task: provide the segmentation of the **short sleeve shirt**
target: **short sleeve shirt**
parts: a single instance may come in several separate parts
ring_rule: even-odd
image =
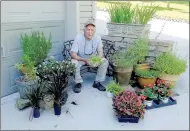
[[[98,48],[102,48],[103,47],[100,35],[99,37],[97,36],[93,36],[91,40],[87,40],[84,35],[84,33],[77,35],[74,40],[74,44],[73,42],[71,49],[71,52],[73,52],[77,53],[77,55],[83,58],[87,58],[91,55],[96,55],[97,53]]]

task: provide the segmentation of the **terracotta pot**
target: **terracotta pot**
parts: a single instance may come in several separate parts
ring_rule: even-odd
[[[144,85],[155,84],[157,78],[148,78],[138,77],[138,82],[141,87],[144,88]]]
[[[122,86],[126,86],[130,84],[129,83],[131,76],[133,68],[134,67],[128,67],[122,68],[115,66],[114,69],[115,67],[114,71],[115,70],[116,81]]]
[[[134,71],[138,69],[145,70],[149,70],[151,67],[149,63],[144,63],[142,64],[138,64],[135,66]]]
[[[159,78],[166,81],[167,83],[171,84],[171,88],[174,88],[176,84],[176,83],[179,79],[180,75],[172,75],[166,74],[162,74]]]

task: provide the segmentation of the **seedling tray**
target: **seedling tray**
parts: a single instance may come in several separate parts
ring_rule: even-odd
[[[169,97],[168,103],[164,103],[160,100],[154,100],[152,104],[152,106],[146,106],[147,111],[148,110],[156,108],[158,108],[162,107],[169,106],[177,104],[177,101],[175,100],[171,97]]]

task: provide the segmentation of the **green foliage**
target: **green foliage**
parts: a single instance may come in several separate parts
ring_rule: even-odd
[[[41,81],[37,81],[37,88],[36,86],[35,88],[36,84],[32,85],[32,87],[27,89],[26,91],[26,95],[27,99],[29,99],[31,104],[33,107],[37,107],[40,108],[40,100],[44,99],[43,98],[44,93],[43,93],[42,89],[45,88],[43,87],[47,85],[45,84]]]
[[[111,22],[120,23],[125,23],[142,24],[147,24],[152,17],[156,12],[158,8],[158,6],[150,6],[153,8],[146,8],[148,7],[141,5],[143,6],[136,5],[135,8],[132,8],[132,4],[129,2],[124,3],[122,2],[118,2],[114,4],[111,4],[107,9],[110,15],[111,21]]]
[[[136,61],[140,63],[144,61],[145,60],[145,56],[149,55],[148,54],[149,48],[148,44],[148,40],[145,38],[138,38],[138,39],[133,42],[135,43],[132,43],[132,46],[131,44],[128,50],[128,55],[129,55],[135,59],[136,59]]]
[[[59,61],[59,62],[54,60],[50,60],[48,61],[38,65],[37,68],[37,76],[38,76],[42,79],[48,81],[51,85],[51,86],[46,88],[47,93],[50,94],[52,94],[56,97],[54,98],[56,103],[61,105],[62,98],[64,97],[63,94],[63,92],[66,88],[68,84],[69,77],[71,74],[75,74],[75,69],[76,71],[75,65],[69,61]]]
[[[125,4],[120,3],[116,4],[111,4],[108,9],[107,9],[110,15],[111,21],[117,23],[132,23],[133,21],[134,13],[135,15],[134,9],[132,9],[131,5],[132,7],[132,4],[128,2]]]
[[[52,46],[51,37],[51,33],[48,40],[47,38],[46,38],[43,32],[35,31],[37,32],[31,32],[31,34],[27,34],[21,35],[21,42],[23,49],[23,53],[25,57],[26,56],[31,60],[29,61],[33,61],[35,65],[40,63],[47,57],[48,53]],[[27,61],[24,56],[24,58],[23,59],[26,64],[28,65]]]
[[[102,60],[103,59],[99,56],[93,55],[91,56],[90,57],[90,61],[93,65],[96,64],[100,64]]]
[[[156,92],[157,87],[153,86],[149,87],[146,87],[143,92],[143,95],[149,99],[149,100],[153,100],[157,99],[158,95]]]
[[[146,70],[139,69],[135,70],[136,75],[137,75],[144,78],[156,78],[160,76],[160,72],[155,70]]]
[[[123,50],[124,51],[121,51],[113,55],[113,59],[115,66],[122,67],[120,68],[130,67],[134,67],[132,66],[136,64],[136,60],[131,56],[129,55],[127,51]]]
[[[123,91],[124,91],[124,87],[123,89],[119,84],[114,82],[115,81],[111,81],[107,86],[107,91],[113,94],[114,96],[117,95]]]
[[[161,73],[173,75],[179,75],[184,72],[185,72],[185,71],[187,67],[187,62],[183,59],[179,58],[174,54],[170,52],[165,52],[167,53],[163,53],[157,57],[155,63],[154,67],[155,69],[160,71]]]
[[[156,12],[157,11],[159,6],[151,6],[151,8],[147,8],[146,6],[140,6],[136,5],[135,10],[135,16],[134,20],[135,18],[135,23],[138,24],[147,24],[152,17]]]

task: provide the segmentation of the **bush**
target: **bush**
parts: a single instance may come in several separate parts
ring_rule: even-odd
[[[147,24],[152,17],[156,12],[158,8],[158,6],[151,6],[151,8],[149,8],[146,6],[142,6],[136,5],[135,8],[132,8],[132,4],[129,2],[127,2],[123,3],[119,2],[115,4],[111,4],[107,9],[110,15],[111,21],[111,22],[120,23],[124,23],[143,24]]]
[[[119,116],[133,116],[141,118],[144,118],[145,111],[145,107],[142,102],[140,97],[133,91],[125,90],[127,91],[124,91],[118,95],[113,98],[113,106],[115,110]]]
[[[135,70],[136,75],[144,78],[156,78],[160,76],[160,72],[159,71],[151,70],[144,70],[139,69]]]
[[[43,62],[44,58],[45,60],[48,54],[50,49],[51,49],[52,45],[51,39],[51,35],[50,34],[49,39],[46,38],[43,32],[35,31],[37,32],[31,32],[31,34],[27,35],[28,34],[21,35],[21,42],[23,49],[23,54],[28,57],[29,57],[30,61],[33,61],[35,65],[39,64],[39,63]],[[25,64],[25,61],[26,63],[25,57],[23,59]]]
[[[119,84],[114,82],[115,81],[111,81],[107,86],[107,91],[113,94],[114,96],[119,94],[120,93],[124,90]]]
[[[181,73],[185,72],[185,71],[187,67],[187,62],[184,60],[179,58],[174,54],[170,52],[165,52],[167,53],[163,53],[157,57],[155,63],[154,68],[164,74],[176,75],[180,75]]]

